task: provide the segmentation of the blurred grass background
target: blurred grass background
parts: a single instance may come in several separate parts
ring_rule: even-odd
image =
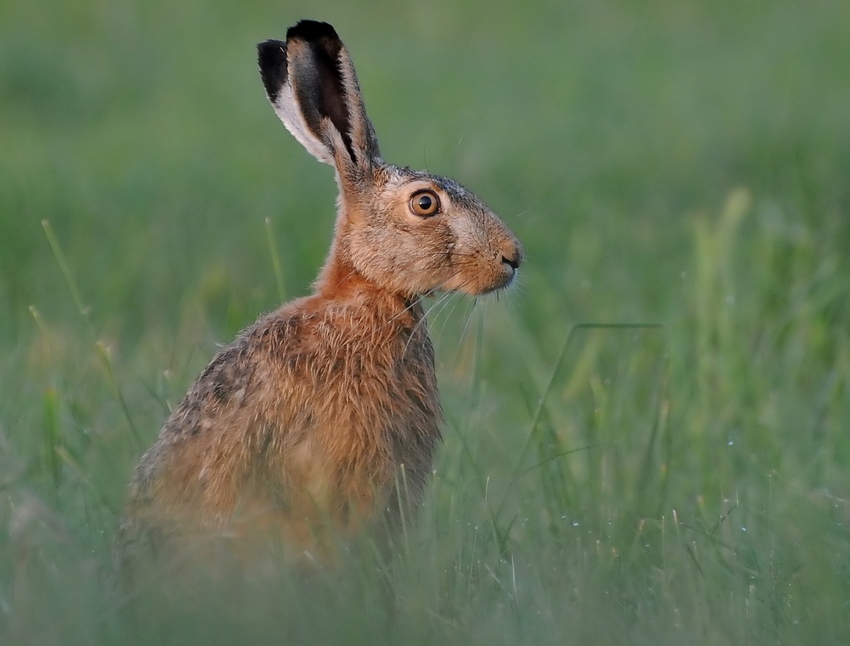
[[[850,5],[839,0],[699,3],[668,0],[528,3],[246,2],[77,0],[72,3],[5,0],[0,7],[0,633],[2,644],[133,643],[843,643],[850,629],[850,109]],[[448,422],[428,506],[390,570],[378,578],[367,559],[307,582],[283,572],[264,580],[218,579],[198,593],[166,569],[129,594],[111,585],[110,544],[130,469],[216,347],[282,299],[305,293],[327,251],[334,214],[332,173],[307,155],[276,120],[258,82],[254,45],[305,16],[334,23],[355,59],[369,112],[388,160],[453,176],[483,197],[523,239],[529,257],[518,290],[476,304],[459,299],[430,313]],[[275,280],[270,243],[282,259],[282,286]]]

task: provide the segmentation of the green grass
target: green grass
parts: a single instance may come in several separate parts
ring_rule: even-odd
[[[35,3],[11,0],[0,9],[0,644],[132,643],[843,644],[850,631],[850,18],[847,2],[713,2],[502,3],[315,3],[302,7],[253,2],[228,7],[205,1]],[[253,45],[307,16],[331,20],[350,47],[386,159],[452,175],[484,197],[524,240],[528,258],[518,290],[476,304],[460,299],[430,313],[447,416],[445,439],[425,508],[388,565],[355,550],[338,571],[303,576],[280,569],[245,577],[223,566],[193,577],[177,566],[153,570],[131,591],[113,586],[110,547],[129,472],[174,405],[220,344],[281,300],[307,291],[330,242],[335,191],[329,170],[313,161],[283,129],[264,100],[255,66]]]

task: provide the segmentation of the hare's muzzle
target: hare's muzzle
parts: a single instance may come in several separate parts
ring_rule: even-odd
[[[500,261],[500,265],[488,284],[482,285],[479,293],[483,294],[508,287],[513,281],[523,260],[523,251],[522,246],[518,239],[510,233],[500,240],[497,250],[497,257]]]
[[[511,239],[506,240],[501,251],[501,263],[506,276],[505,283],[499,287],[508,287],[514,279],[523,260],[523,250],[521,245],[515,237]]]

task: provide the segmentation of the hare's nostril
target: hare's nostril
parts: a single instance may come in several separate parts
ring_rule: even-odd
[[[517,270],[519,266],[521,261],[521,257],[519,251],[515,250],[510,256],[502,255],[502,263],[509,265],[513,270]]]

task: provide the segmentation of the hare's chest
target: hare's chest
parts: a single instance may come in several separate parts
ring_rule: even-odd
[[[389,341],[379,347],[366,344],[352,344],[331,358],[328,371],[316,385],[323,393],[317,401],[317,417],[335,442],[343,442],[346,438],[356,444],[367,444],[374,447],[396,442],[396,437],[429,425],[429,420],[437,421],[440,409],[433,355],[430,343],[412,343],[403,336],[401,340]]]
[[[299,408],[306,412],[298,429],[290,438],[290,455],[299,465],[291,465],[315,481],[313,487],[323,489],[334,482],[345,488],[348,481],[360,481],[369,488],[394,479],[400,464],[429,465],[433,447],[439,438],[440,409],[432,348],[425,334],[420,338],[400,335],[380,341],[354,338],[336,348],[327,346],[315,357],[317,369],[301,381]],[[316,490],[315,494],[322,497],[325,492]]]

